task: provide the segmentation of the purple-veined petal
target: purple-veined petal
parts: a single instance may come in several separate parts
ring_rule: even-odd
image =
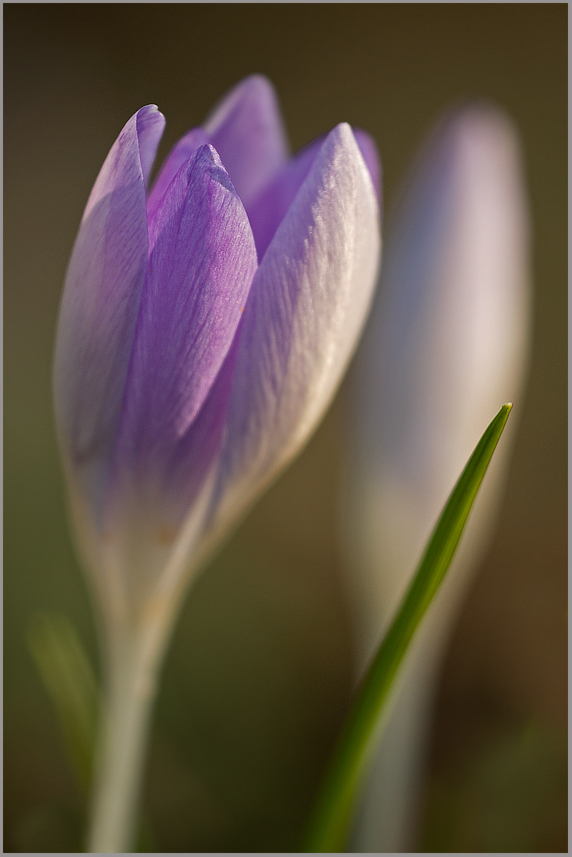
[[[278,229],[258,269],[238,333],[239,341],[224,448],[222,452],[217,496],[224,502],[219,516],[232,515],[266,484],[306,441],[332,397],[355,346],[371,300],[378,264],[380,246],[378,210],[372,183],[350,127],[342,123],[329,134],[295,200]]]
[[[280,224],[294,200],[326,138],[320,138],[307,146],[302,150],[280,170],[273,180],[250,206],[248,212],[253,232],[259,260],[262,259]]]
[[[288,150],[285,134],[274,90],[270,82],[263,76],[253,75],[236,86],[215,109],[203,127],[225,166],[239,195],[248,211],[251,203],[286,161]]]
[[[169,185],[185,161],[192,157],[201,146],[209,143],[208,135],[200,128],[193,128],[182,138],[176,143],[165,160],[156,178],[148,195],[147,208],[149,219],[153,216]]]
[[[150,175],[157,153],[157,149],[165,127],[165,117],[160,113],[155,105],[150,105],[138,111],[137,116],[137,126],[139,149],[144,181],[147,188]]]
[[[255,240],[259,260],[261,260],[277,229],[286,214],[308,174],[317,155],[325,141],[327,135],[323,135],[302,149],[282,168],[271,183],[259,196],[250,207],[248,212]],[[378,200],[380,199],[380,165],[376,145],[371,137],[358,129],[352,129],[357,143],[371,177]]]
[[[101,556],[94,564],[103,572],[103,603],[112,599],[116,606],[112,608],[123,615],[136,614],[140,606],[169,603],[177,590],[181,591],[185,577],[195,573],[207,546],[203,537],[214,489],[218,458],[223,440],[236,355],[236,343],[234,340],[203,405],[187,431],[169,448],[160,448],[151,468],[147,472],[119,469],[126,461],[120,462],[114,473],[103,522],[103,537],[92,552]]]
[[[246,213],[215,150],[204,145],[179,170],[149,224],[150,250],[149,269],[141,302],[116,452],[114,480],[120,487],[126,473],[140,491],[148,489],[160,503],[166,502],[171,486],[185,482],[180,474],[188,474],[185,437],[201,408],[221,367],[234,337],[257,266],[253,237]],[[183,495],[174,499],[181,515],[185,512],[192,486],[187,490],[183,488]]]
[[[60,312],[54,370],[55,404],[60,439],[67,464],[82,481],[86,494],[95,502],[115,437],[147,261],[148,249],[145,184],[164,126],[164,118],[154,105],[141,109],[128,121],[109,153],[96,181],[87,204],[68,268]]]

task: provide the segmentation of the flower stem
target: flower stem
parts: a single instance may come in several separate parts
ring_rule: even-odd
[[[151,709],[155,695],[156,678],[160,659],[160,634],[154,626],[141,627],[131,626],[115,631],[111,636],[107,652],[107,691],[104,703],[102,729],[100,741],[97,774],[92,809],[92,821],[87,850],[92,853],[112,853],[131,852]]]

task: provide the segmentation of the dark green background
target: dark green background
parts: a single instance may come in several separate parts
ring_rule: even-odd
[[[51,405],[51,364],[58,303],[68,257],[89,191],[106,154],[126,120],[143,104],[157,103],[168,119],[160,157],[189,126],[200,124],[214,104],[236,81],[253,72],[265,73],[277,87],[293,150],[344,119],[371,132],[380,147],[384,172],[384,207],[388,213],[422,136],[450,101],[476,96],[493,99],[507,110],[521,131],[532,210],[535,313],[532,365],[527,397],[514,405],[522,417],[509,486],[495,539],[458,624],[446,664],[434,729],[419,848],[458,851],[566,851],[566,725],[567,721],[566,536],[567,4],[29,5],[4,5],[5,87],[5,851],[79,850],[84,807],[67,763],[53,711],[25,645],[25,632],[35,610],[52,609],[72,619],[95,664],[97,655],[90,607],[68,532]],[[336,535],[344,421],[350,418],[341,396],[304,454],[262,501],[193,590],[184,609],[166,662],[154,721],[144,802],[156,851],[293,851],[350,695],[352,646],[349,613],[343,597],[343,568]]]

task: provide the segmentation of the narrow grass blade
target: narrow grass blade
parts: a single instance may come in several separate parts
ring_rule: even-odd
[[[28,645],[44,684],[54,705],[72,764],[80,785],[86,793],[91,786],[96,732],[96,722],[99,712],[98,692],[95,678],[80,641],[71,623],[64,617],[56,614],[40,613],[33,618],[27,633]]]
[[[448,569],[478,490],[508,418],[512,405],[506,403],[500,410],[482,436],[454,488],[438,521],[406,595],[359,690],[337,748],[314,814],[309,834],[303,850],[307,852],[339,852],[344,850],[360,788],[380,736],[389,693],[407,649],[420,622]]]

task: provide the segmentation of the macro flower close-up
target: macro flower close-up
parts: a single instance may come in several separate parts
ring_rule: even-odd
[[[202,129],[192,129],[170,152],[149,192],[145,191],[165,120],[154,105],[143,108],[129,120],[109,153],[88,200],[67,272],[59,320],[54,373],[56,416],[78,542],[102,615],[102,638],[107,654],[107,708],[101,752],[92,849],[110,851],[128,847],[148,701],[153,697],[140,687],[152,686],[184,586],[216,542],[303,445],[329,403],[355,346],[371,302],[379,262],[378,161],[372,139],[343,123],[290,161],[274,93],[267,79],[253,75],[228,94]],[[130,794],[130,808],[124,810],[122,794]]]
[[[567,646],[566,321],[567,7],[563,4],[11,4],[4,6],[4,849],[11,853],[400,853],[547,853],[565,850],[567,841]]]
[[[356,342],[371,299],[380,254],[376,190],[380,174],[373,142],[342,124],[291,161],[287,159],[285,137],[272,88],[264,78],[252,77],[234,89],[203,128],[191,130],[172,150],[147,195],[145,190],[165,120],[154,106],[143,108],[128,122],[108,156],[90,196],[68,270],[59,323],[55,367],[56,409],[60,438],[80,538],[106,608],[124,616],[167,594],[178,582],[171,565],[186,561],[191,549],[197,554],[213,531],[224,530],[303,444],[333,393]]]

